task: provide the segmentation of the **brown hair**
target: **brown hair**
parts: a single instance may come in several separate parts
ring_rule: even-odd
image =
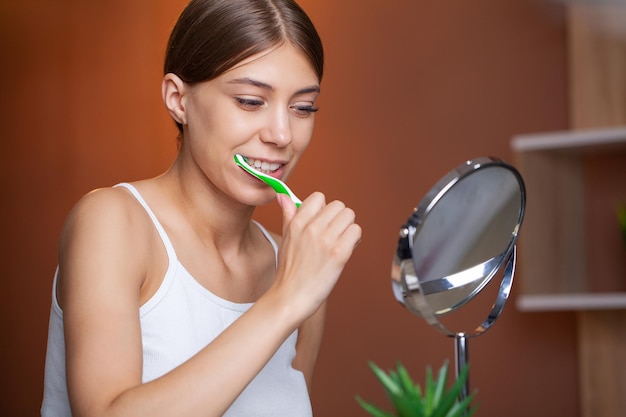
[[[219,76],[246,58],[285,42],[289,42],[300,49],[307,57],[321,82],[323,71],[323,47],[315,27],[304,11],[292,0],[192,0],[182,12],[170,36],[167,48],[164,66],[164,73],[173,73],[189,84],[210,80]],[[177,124],[181,133],[182,126]]]

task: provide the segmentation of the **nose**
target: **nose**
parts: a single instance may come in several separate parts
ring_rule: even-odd
[[[263,142],[273,144],[280,147],[283,147],[289,144],[292,140],[291,126],[288,111],[287,109],[274,109],[276,111],[268,112],[268,118],[266,126],[261,131],[260,137]]]

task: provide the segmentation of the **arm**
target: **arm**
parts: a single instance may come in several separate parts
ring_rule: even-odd
[[[296,345],[296,355],[294,360],[292,366],[303,373],[309,391],[311,390],[314,371],[323,338],[326,316],[326,301],[320,307],[316,313],[302,323],[298,329],[298,337]],[[274,240],[280,244],[282,240],[281,236],[272,233]]]
[[[324,303],[317,312],[303,323],[299,328],[298,339],[296,346],[296,357],[293,363],[293,367],[303,372],[309,391],[311,390],[314,371],[323,336],[326,313],[326,303]]]
[[[325,298],[321,305],[313,315],[303,322],[299,329],[299,333],[296,348],[296,356],[293,363],[293,367],[303,372],[309,391],[311,390],[314,371],[319,351],[322,341],[326,316],[326,303]],[[353,223],[354,219],[354,213],[338,202],[332,202],[337,205],[335,209],[338,210],[338,217],[344,217],[347,226],[343,233],[343,237],[350,236],[347,240],[348,244],[342,250],[346,250],[346,254],[351,255],[353,249],[360,239],[361,235],[360,227]],[[295,215],[297,211],[294,205],[283,195],[277,195],[277,199],[283,211],[283,223],[284,225],[283,236],[288,237],[289,230],[285,227],[290,224],[291,220]],[[301,250],[307,250],[304,246]]]
[[[337,210],[326,210],[319,197],[308,204],[309,209],[301,211],[289,234],[302,236],[285,240],[283,246],[288,256],[282,256],[275,283],[253,307],[205,348],[185,363],[162,377],[145,384],[141,384],[142,352],[138,310],[141,285],[145,276],[149,273],[150,254],[145,241],[141,241],[141,223],[133,214],[126,196],[115,189],[88,195],[70,216],[61,240],[59,297],[64,309],[69,394],[74,416],[171,416],[222,415],[239,394],[271,357],[288,335],[316,310],[327,296],[347,258],[343,256],[336,259],[332,267],[320,268],[319,259],[329,259],[329,247],[322,243],[317,250],[310,247],[315,242],[336,242],[338,238],[320,239],[319,233],[325,234],[331,223],[333,232],[346,228],[333,221]],[[298,246],[309,245],[305,256],[299,256]]]

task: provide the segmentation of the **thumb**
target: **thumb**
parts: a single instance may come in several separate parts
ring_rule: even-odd
[[[283,216],[283,234],[287,226],[297,211],[297,207],[293,202],[287,195],[283,194],[277,194],[276,199],[278,203],[281,208]]]

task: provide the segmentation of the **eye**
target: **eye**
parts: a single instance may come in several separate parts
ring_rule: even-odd
[[[312,104],[296,104],[289,107],[298,115],[304,117],[308,116],[313,113],[317,112],[320,109]]]
[[[264,103],[262,100],[256,99],[237,97],[235,97],[235,99],[239,105],[241,107],[246,110],[255,110],[261,107]]]

